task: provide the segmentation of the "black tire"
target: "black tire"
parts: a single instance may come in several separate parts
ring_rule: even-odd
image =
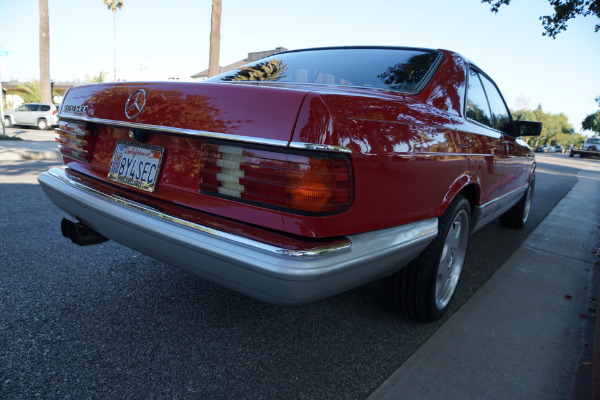
[[[569,157],[574,157],[574,153],[572,152],[570,152],[569,155]]]
[[[7,127],[11,127],[13,126],[12,121],[9,117],[5,117],[3,121],[4,126]]]
[[[532,177],[528,187],[522,198],[515,205],[499,218],[501,225],[511,228],[520,229],[524,227],[529,217],[530,209],[535,187],[535,175],[532,175]]]
[[[444,315],[452,298],[461,273],[467,251],[471,220],[471,208],[467,199],[459,194],[452,202],[444,214],[438,220],[438,234],[421,255],[407,266],[390,277],[386,278],[385,284],[389,301],[394,310],[410,318],[423,322],[435,321]]]
[[[591,146],[587,149],[590,151],[597,151],[597,150],[595,146]]]
[[[49,125],[46,119],[42,118],[40,118],[37,123],[37,126],[39,130],[45,130],[49,129]]]

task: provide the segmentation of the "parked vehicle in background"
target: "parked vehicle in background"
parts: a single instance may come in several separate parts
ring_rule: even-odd
[[[543,145],[538,147],[536,147],[535,152],[540,153],[552,153],[555,151],[554,146],[550,146],[546,144]]]
[[[600,151],[600,138],[589,138],[583,143],[582,147],[582,150],[593,151]]]
[[[44,191],[55,204],[73,217],[61,222],[62,234],[78,245],[95,244],[110,239],[245,294],[279,304],[302,304],[322,299],[384,277],[386,294],[397,311],[420,321],[433,321],[445,314],[459,281],[471,233],[499,218],[502,225],[519,229],[527,222],[535,185],[535,154],[520,137],[540,135],[541,122],[514,121],[498,88],[487,74],[459,54],[444,50],[391,47],[337,47],[282,52],[198,83],[167,82],[110,83],[74,86],[64,96],[57,137],[66,168],[54,168],[38,177]]]
[[[588,138],[582,145],[582,148],[578,150],[579,149],[572,149],[570,152],[570,157],[574,157],[574,155],[578,155],[582,158],[594,156],[600,156],[600,138],[596,137],[592,138]]]
[[[557,153],[563,153],[564,151],[564,150],[563,146],[559,145],[555,146],[554,147],[554,152]]]
[[[57,106],[53,104],[37,103],[28,103],[20,106],[15,110],[5,112],[3,119],[4,127],[10,127],[14,125],[35,126],[41,130],[51,129],[53,127],[58,125],[58,110]]]

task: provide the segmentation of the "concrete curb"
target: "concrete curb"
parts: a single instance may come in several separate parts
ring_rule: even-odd
[[[55,159],[60,159],[60,154],[57,148],[57,144],[54,140],[50,141],[9,140],[0,140],[0,160],[3,161],[30,160]]]
[[[61,159],[59,151],[37,151],[23,150],[21,151],[9,151],[5,152],[0,150],[0,160],[3,161],[30,160],[55,159]]]

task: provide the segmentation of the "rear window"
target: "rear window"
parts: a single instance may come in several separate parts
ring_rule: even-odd
[[[255,81],[263,81],[365,87],[413,93],[417,92],[423,88],[434,71],[442,57],[440,52],[433,50],[397,48],[328,48],[294,51],[276,54],[238,68],[207,80],[207,82],[228,81],[232,82]]]

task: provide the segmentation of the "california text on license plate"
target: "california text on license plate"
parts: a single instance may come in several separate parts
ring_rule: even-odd
[[[158,179],[164,148],[150,145],[134,143],[123,141],[118,141],[115,148],[109,174],[108,179],[141,189],[150,192],[154,191],[156,183]]]

